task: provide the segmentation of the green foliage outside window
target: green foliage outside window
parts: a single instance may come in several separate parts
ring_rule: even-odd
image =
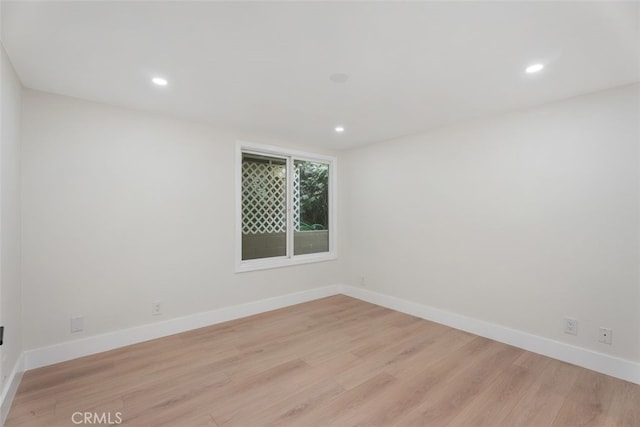
[[[329,171],[329,166],[326,164],[303,161],[296,161],[300,171],[300,231],[323,230],[328,229],[329,215],[328,197]]]

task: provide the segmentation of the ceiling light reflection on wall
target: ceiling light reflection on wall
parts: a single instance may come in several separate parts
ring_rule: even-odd
[[[151,79],[153,83],[158,86],[167,86],[168,82],[165,78],[159,77],[155,77]]]
[[[536,73],[540,71],[544,68],[544,65],[540,63],[536,63],[529,66],[525,70],[527,74],[532,74]]]
[[[339,133],[343,133],[345,129],[343,126],[337,126],[334,128],[335,132]]]

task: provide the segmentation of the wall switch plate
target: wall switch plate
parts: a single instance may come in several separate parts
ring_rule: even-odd
[[[84,319],[81,315],[76,317],[71,317],[70,322],[70,329],[71,333],[75,333],[80,332],[83,330],[84,324]]]
[[[564,328],[564,332],[568,334],[577,335],[578,333],[578,323],[576,319],[568,318],[568,317],[563,320],[565,321]]]
[[[155,302],[153,302],[152,305],[151,309],[152,315],[161,315],[162,313],[162,309],[160,300]]]
[[[600,327],[599,330],[599,342],[611,345],[612,343],[612,329],[608,328]]]

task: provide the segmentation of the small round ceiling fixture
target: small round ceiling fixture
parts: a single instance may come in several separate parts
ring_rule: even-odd
[[[532,74],[536,73],[540,71],[544,68],[544,64],[538,63],[528,66],[525,70],[527,74]]]
[[[343,133],[345,130],[346,129],[342,126],[337,126],[334,128],[335,132],[339,133]]]
[[[155,77],[153,78],[152,79],[152,83],[153,83],[158,86],[167,86],[168,82],[165,78],[159,77]]]
[[[330,80],[335,83],[344,83],[349,79],[349,75],[348,75],[344,73],[335,73],[330,75]]]

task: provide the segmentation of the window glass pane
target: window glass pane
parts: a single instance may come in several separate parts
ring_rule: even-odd
[[[293,200],[294,244],[294,255],[298,255],[330,251],[329,250],[329,164],[318,162],[295,160],[294,165]]]
[[[286,256],[287,197],[286,168],[286,160],[281,158],[243,153],[242,160],[242,260]]]

